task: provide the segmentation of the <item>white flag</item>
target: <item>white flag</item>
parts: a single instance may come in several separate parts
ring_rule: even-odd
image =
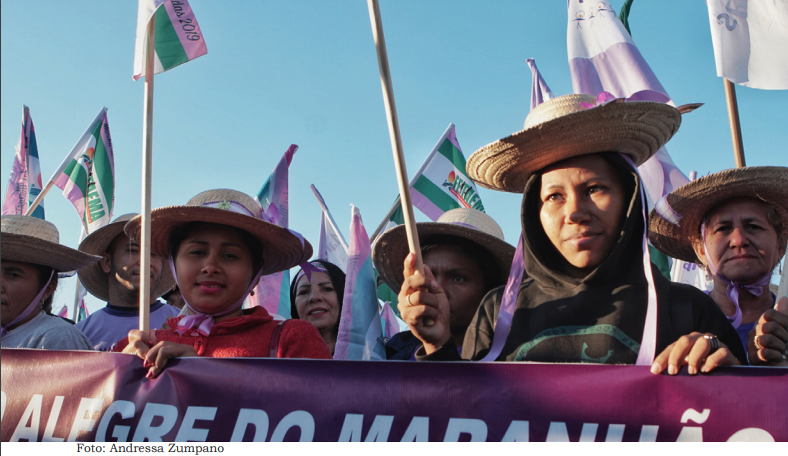
[[[717,75],[738,84],[754,88],[775,90],[788,89],[788,53],[785,48],[788,43],[788,0],[707,0],[708,9],[717,70]]]
[[[341,234],[337,231],[329,218],[331,216],[323,210],[321,221],[319,244],[317,254],[317,259],[326,261],[334,264],[343,270],[343,272],[347,272],[348,254],[347,248]]]

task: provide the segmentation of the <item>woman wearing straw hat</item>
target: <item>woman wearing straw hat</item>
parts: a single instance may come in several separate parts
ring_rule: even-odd
[[[482,299],[487,292],[506,283],[507,274],[515,251],[514,247],[504,241],[503,231],[489,215],[475,209],[457,208],[444,213],[434,222],[416,223],[424,263],[430,270],[446,297],[449,308],[449,329],[456,346],[461,348],[468,327],[475,314]],[[385,232],[376,242],[373,252],[373,262],[382,279],[394,290],[401,290],[403,283],[403,263],[408,253],[408,248],[404,225],[400,225]],[[415,353],[422,342],[408,330],[392,337],[386,345],[388,359],[415,359]]]
[[[780,260],[785,255],[788,238],[788,167],[746,167],[726,170],[700,178],[675,190],[660,201],[650,215],[650,239],[653,245],[667,255],[688,262],[701,264],[712,274],[714,286],[710,294],[737,332],[744,347],[748,346],[748,336],[762,315],[774,324],[765,325],[767,333],[761,332],[753,342],[758,355],[749,357],[751,363],[758,364],[768,361],[783,362],[788,355],[788,318],[774,310],[776,298],[769,290],[772,274]]]
[[[468,175],[484,187],[523,194],[521,211],[523,228],[522,251],[526,281],[509,280],[505,289],[499,288],[485,297],[464,340],[462,354],[465,359],[650,365],[654,374],[666,370],[673,375],[685,364],[690,374],[705,372],[721,364],[737,364],[745,357],[734,332],[712,300],[695,288],[669,282],[650,264],[646,242],[645,197],[636,167],[652,156],[678,130],[684,110],[660,103],[618,100],[607,102],[606,98],[579,94],[557,97],[534,108],[526,119],[525,129],[476,151],[467,162]],[[406,259],[404,292],[400,294],[399,305],[403,318],[424,342],[424,351],[416,355],[422,359],[458,359],[455,344],[445,329],[446,305],[427,267],[424,275],[413,272]]]
[[[69,272],[98,261],[98,257],[86,254],[59,244],[59,234],[57,228],[50,222],[30,216],[14,215],[3,215],[0,247],[2,276],[1,289],[2,348],[31,348],[55,350],[91,350],[91,345],[86,337],[76,328],[58,317],[47,315],[42,309],[43,302],[53,295],[57,287],[58,272]]]
[[[255,199],[234,190],[218,189],[199,193],[185,205],[160,208],[151,211],[151,249],[167,259],[190,315],[168,319],[167,325],[170,329],[145,332],[134,330],[114,350],[139,355],[150,368],[148,378],[156,377],[170,358],[199,356],[228,357],[331,358],[328,349],[315,328],[309,323],[297,320],[276,322],[263,307],[242,310],[243,301],[252,291],[261,276],[285,270],[305,261],[312,253],[311,245],[294,232],[262,220],[262,208]],[[126,231],[131,238],[136,238],[142,218],[136,217],[127,224]]]

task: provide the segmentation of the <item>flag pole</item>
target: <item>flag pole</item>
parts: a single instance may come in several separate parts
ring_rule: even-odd
[[[339,239],[343,246],[346,252],[349,248],[334,220],[324,201],[316,188],[313,184],[310,184],[310,188],[311,188],[323,212],[328,216],[329,222],[334,230],[339,234]]]
[[[403,215],[410,252],[416,255],[416,270],[423,274],[423,267],[419,241],[416,229],[414,215],[401,140],[388,60],[379,7],[378,0],[368,0],[368,5],[373,34],[378,58],[383,95],[392,147],[400,194],[403,205]]]
[[[76,324],[78,315],[79,309],[79,305],[78,303],[80,295],[80,290],[81,282],[79,278],[79,276],[77,276],[76,281],[76,285],[74,303],[74,309],[72,314],[73,316],[72,320],[73,320]]]
[[[737,100],[734,85],[729,79],[723,78],[729,121],[731,131],[734,153],[735,166],[738,168],[746,166],[743,148],[743,143],[740,125]]]
[[[144,97],[143,151],[142,164],[142,200],[140,246],[141,250],[140,275],[140,309],[139,330],[148,332],[150,328],[150,281],[151,245],[150,235],[151,231],[151,185],[152,163],[152,128],[153,106],[155,39],[155,15],[153,15],[148,23],[147,32],[145,72]]]
[[[77,142],[72,148],[70,152],[49,180],[37,197],[29,206],[25,214],[26,216],[30,216],[34,211],[54,184],[55,179],[63,172],[73,158],[73,152],[79,145],[81,140],[88,134],[96,121],[106,109],[106,107],[102,107],[102,109],[94,120],[87,128],[83,134]]]

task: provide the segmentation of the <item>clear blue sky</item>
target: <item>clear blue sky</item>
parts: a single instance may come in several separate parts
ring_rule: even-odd
[[[300,145],[290,169],[290,224],[316,245],[321,212],[308,186],[315,183],[347,237],[351,202],[359,207],[370,234],[393,203],[397,190],[374,47],[366,1],[222,1],[190,0],[208,46],[208,55],[155,77],[153,207],[182,204],[201,190],[228,187],[255,194],[291,142]],[[449,123],[454,123],[466,157],[480,147],[521,129],[528,112],[531,76],[524,59],[533,57],[555,95],[572,93],[566,50],[567,14],[564,1],[381,0],[381,9],[408,169],[416,170]],[[23,103],[30,107],[37,134],[43,178],[47,180],[102,106],[107,106],[116,164],[116,215],[140,211],[143,83],[131,81],[138,2],[132,0],[105,2],[27,0],[23,2],[2,2],[0,20],[2,196],[19,136]],[[629,23],[636,44],[676,104],[703,102],[706,106],[686,116],[680,130],[666,148],[685,174],[694,169],[702,175],[734,166],[722,80],[716,76],[707,9],[704,1],[634,1]],[[788,165],[785,138],[788,92],[737,88],[747,165]],[[499,222],[512,244],[520,231],[520,195],[479,190],[487,212]],[[60,228],[62,244],[77,247],[80,223],[75,210],[56,188],[45,198],[46,217]],[[73,301],[73,278],[62,281],[54,309]],[[88,300],[92,311],[102,304]],[[624,0],[613,0],[616,11]]]

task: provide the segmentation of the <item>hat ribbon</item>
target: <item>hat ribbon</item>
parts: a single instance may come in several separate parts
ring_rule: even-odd
[[[679,226],[682,216],[673,209],[668,202],[667,195],[665,195],[657,201],[654,208],[658,215],[669,222],[674,225]]]
[[[481,361],[487,362],[496,360],[502,351],[511,326],[512,319],[515,309],[518,292],[524,273],[523,238],[523,234],[521,233],[513,259],[509,274],[502,298],[498,315],[494,327],[493,342],[488,353]]]
[[[306,274],[307,280],[311,282],[311,274],[317,272],[321,272],[329,275],[329,272],[319,260],[316,260],[311,262],[305,262],[300,265],[301,269],[297,274],[295,280],[296,284],[300,278]]]
[[[42,288],[23,312],[6,325],[2,325],[0,329],[0,337],[4,337],[7,333],[9,328],[17,324],[18,322],[23,321],[31,314],[41,300],[43,295],[51,281],[54,275],[54,268],[50,274],[49,278]]]
[[[649,101],[663,103],[671,103],[670,99],[663,93],[652,90],[642,90],[632,94],[630,97],[624,98],[619,98],[606,91],[602,91],[597,96],[595,103],[580,103],[580,105],[587,109],[603,106],[612,102],[618,103],[621,102],[644,101]]]
[[[734,303],[736,311],[732,317],[727,317],[733,327],[737,329],[741,325],[742,313],[739,303],[740,295],[740,291],[743,289],[755,296],[760,297],[763,293],[763,289],[770,283],[772,274],[770,270],[751,284],[743,284],[732,281],[719,273],[708,254],[706,246],[706,228],[704,219],[701,225],[701,231],[703,242],[706,261],[712,273],[724,283],[727,285],[726,292],[726,296]]]
[[[220,201],[208,202],[201,204],[201,207],[205,207],[223,210],[227,210],[233,212],[258,218],[261,217],[256,216],[247,208],[242,204],[235,201],[225,200]]]

